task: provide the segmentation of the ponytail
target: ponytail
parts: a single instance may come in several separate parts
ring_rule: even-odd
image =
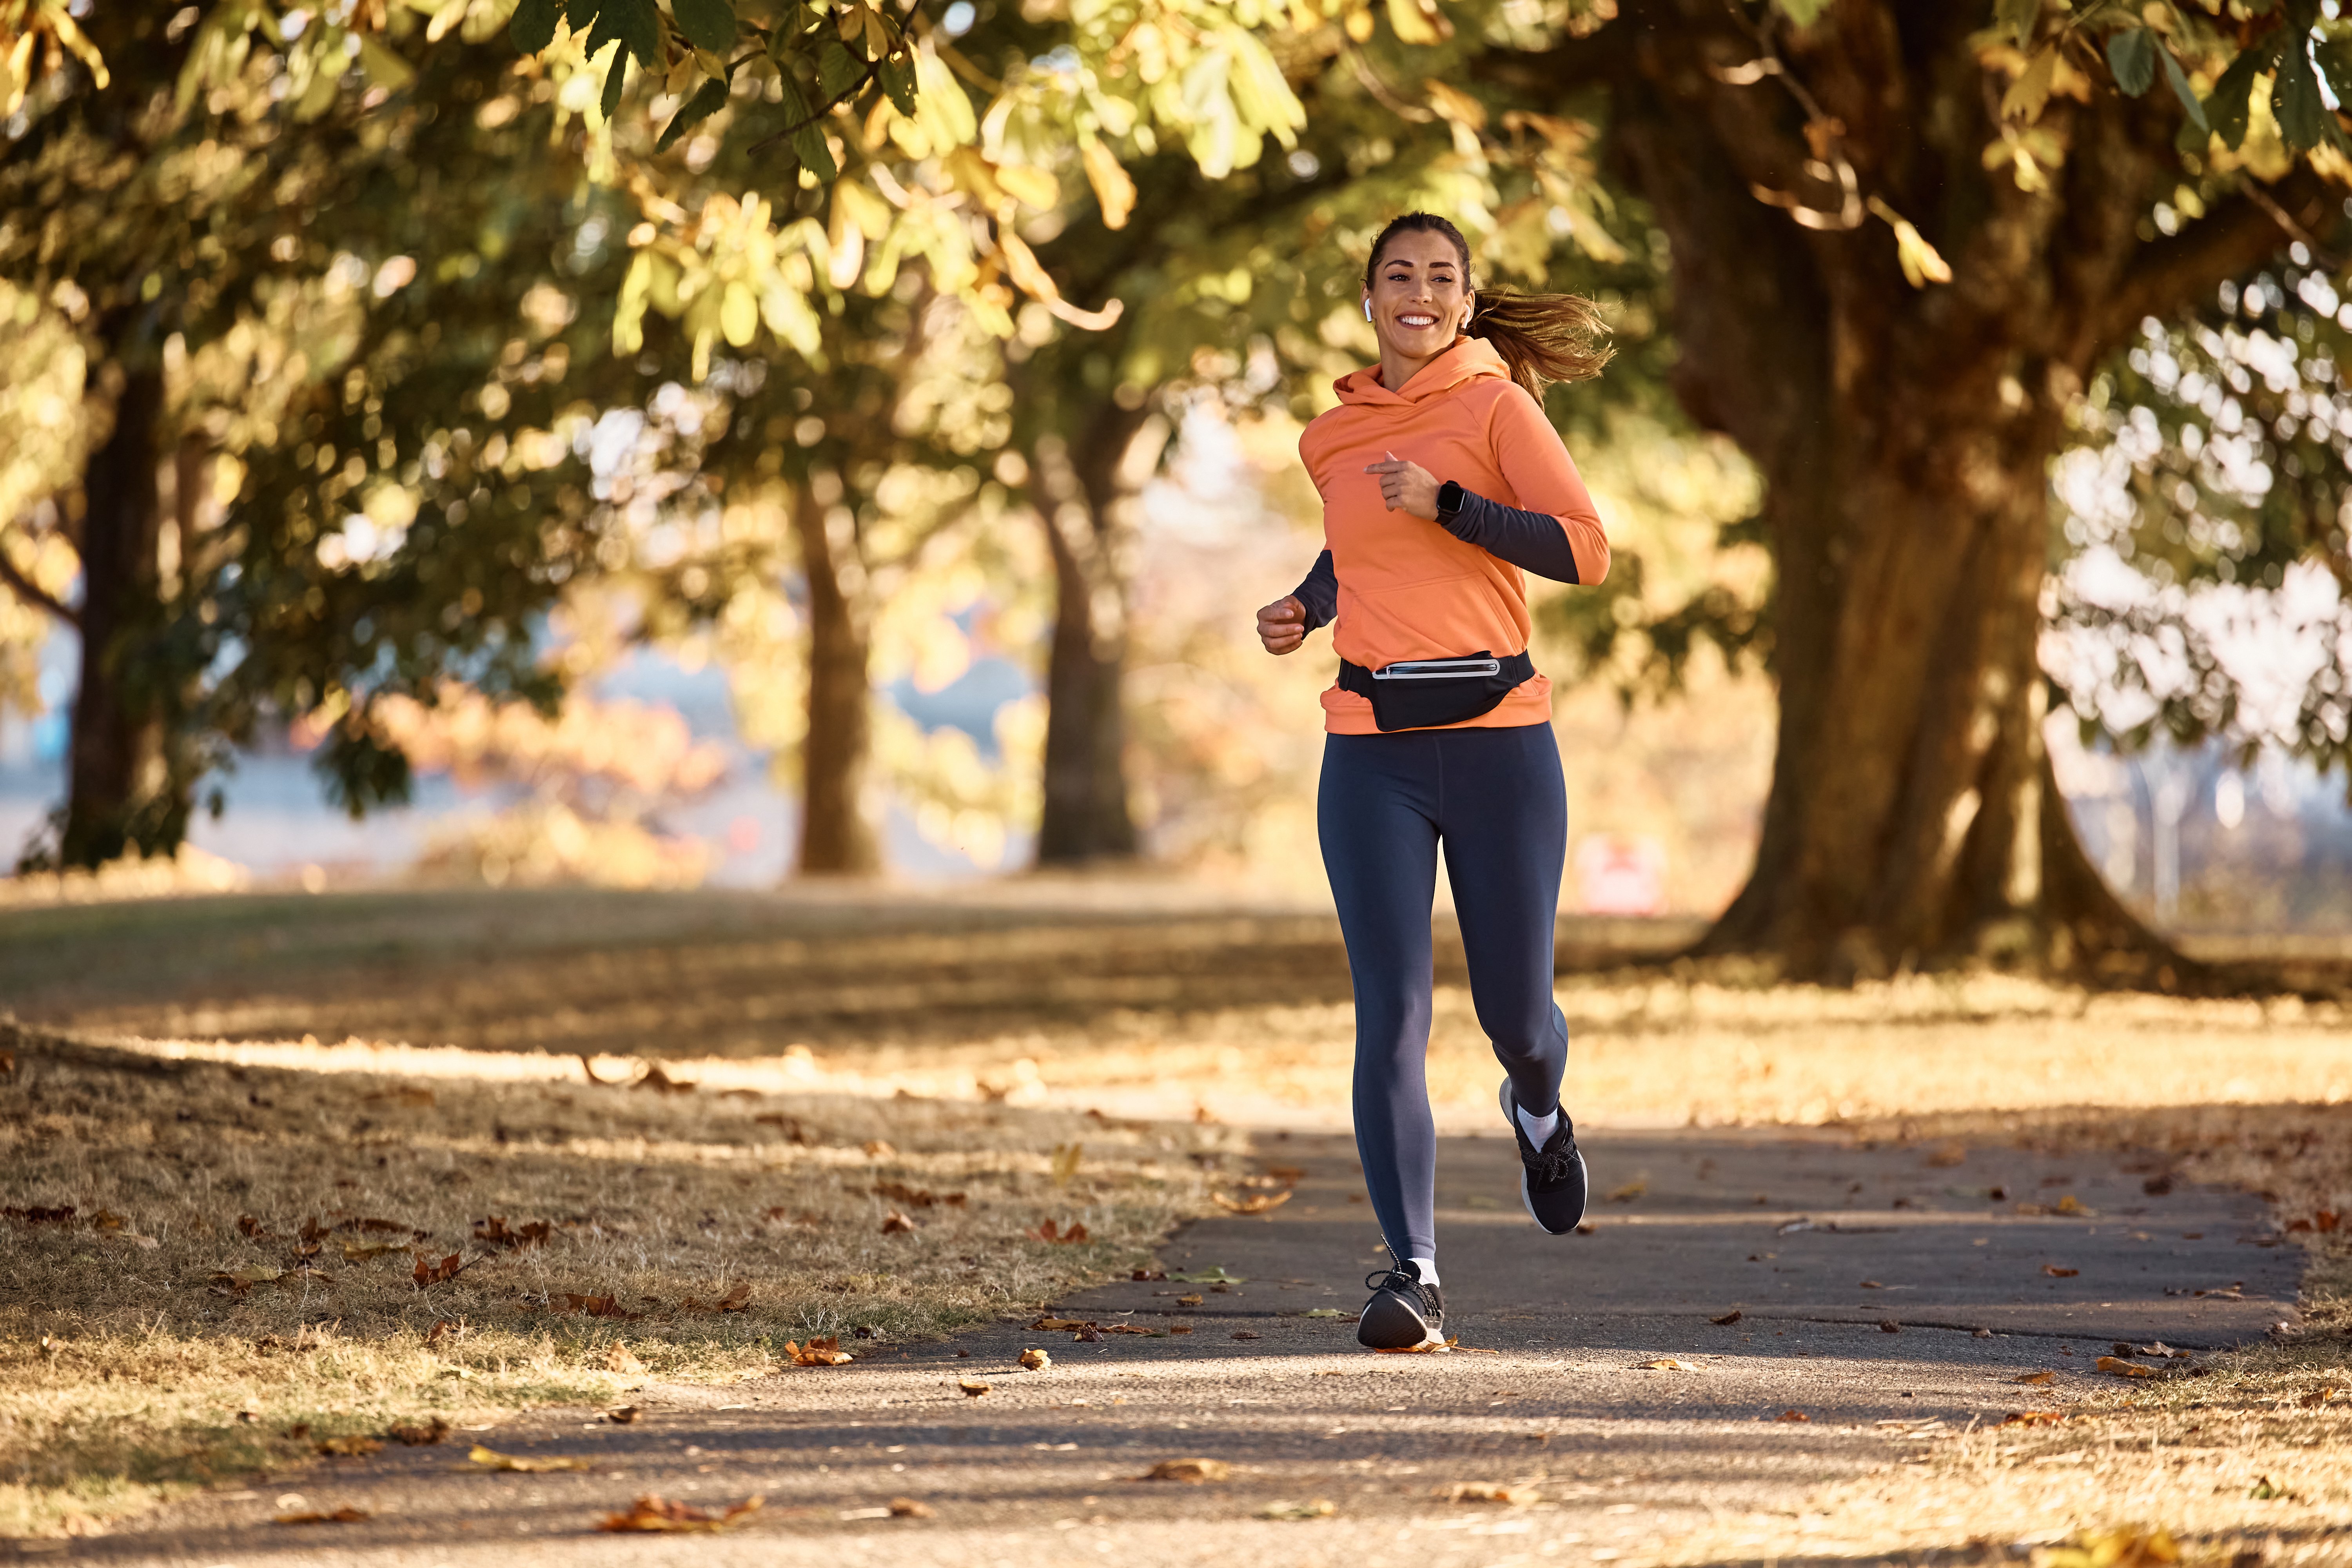
[[[1591,300],[1573,294],[1533,294],[1481,290],[1465,331],[1495,347],[1516,382],[1540,402],[1547,384],[1587,380],[1598,375],[1615,352],[1599,308]]]
[[[1598,305],[1585,297],[1568,294],[1528,294],[1475,289],[1468,242],[1454,224],[1435,215],[1414,211],[1391,219],[1376,239],[1366,268],[1364,288],[1370,292],[1381,258],[1391,238],[1402,232],[1433,232],[1448,239],[1459,254],[1466,288],[1475,290],[1477,301],[1465,332],[1487,342],[1504,361],[1513,380],[1540,402],[1547,384],[1584,380],[1597,376],[1615,353]]]

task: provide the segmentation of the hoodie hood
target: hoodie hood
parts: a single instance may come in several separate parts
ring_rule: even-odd
[[[1489,378],[1509,379],[1509,370],[1499,354],[1486,340],[1458,335],[1453,346],[1424,365],[1400,391],[1392,391],[1381,384],[1379,365],[1360,369],[1335,382],[1334,388],[1342,405],[1404,407],[1438,398],[1470,382]]]

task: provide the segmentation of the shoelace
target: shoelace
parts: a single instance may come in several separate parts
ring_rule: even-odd
[[[1422,1283],[1416,1276],[1392,1268],[1373,1271],[1366,1277],[1365,1287],[1375,1291],[1392,1289],[1418,1302],[1423,1300]]]
[[[1576,1149],[1571,1130],[1565,1137],[1558,1138],[1526,1162],[1531,1173],[1540,1184],[1549,1185],[1564,1182],[1572,1173],[1576,1162]]]

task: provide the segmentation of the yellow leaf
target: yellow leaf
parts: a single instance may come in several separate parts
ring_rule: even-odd
[[[1433,79],[1425,79],[1423,86],[1431,108],[1442,118],[1475,132],[1483,129],[1486,123],[1486,108],[1476,99]]]
[[[1095,137],[1087,137],[1082,144],[1082,157],[1087,178],[1095,192],[1107,227],[1116,230],[1124,226],[1136,203],[1137,191],[1132,180],[1109,148]]]
[[[1024,1369],[1034,1372],[1040,1372],[1050,1369],[1052,1363],[1050,1353],[1041,1349],[1032,1348],[1024,1351],[1018,1358],[1018,1363]]]
[[[1059,184],[1050,171],[1032,166],[999,164],[995,171],[997,181],[1012,195],[1028,206],[1042,211],[1051,208],[1059,201]]]
[[[504,1454],[478,1444],[472,1447],[468,1458],[471,1463],[494,1470],[527,1473],[545,1473],[562,1471],[585,1471],[592,1468],[590,1461],[584,1458],[564,1457],[534,1458]]]
[[[1636,1363],[1637,1369],[1694,1372],[1702,1369],[1696,1364],[1672,1357],[1657,1357]]]
[[[1916,227],[1874,195],[1868,201],[1869,210],[1890,225],[1895,234],[1898,262],[1907,280],[1916,289],[1924,288],[1927,282],[1948,283],[1952,277],[1951,268],[1933,246],[1924,239]]]
[[[2059,63],[2059,52],[2056,44],[2043,47],[2011,85],[2003,96],[2000,110],[2002,120],[2020,119],[2029,121],[2038,119],[2052,92]]]
[[[2152,1378],[2159,1375],[2155,1368],[2112,1355],[2105,1355],[2098,1358],[2095,1363],[2097,1370],[2129,1379]]]
[[[1441,41],[1443,37],[1433,9],[1426,13],[1419,0],[1388,0],[1388,14],[1391,26],[1400,41],[1411,45],[1431,45]]]
[[[759,318],[757,300],[749,287],[740,280],[732,280],[726,286],[720,310],[721,329],[729,343],[737,348],[748,347],[755,335]]]
[[[975,1379],[965,1378],[959,1380],[958,1387],[968,1397],[979,1397],[990,1392],[991,1387],[990,1384]]]

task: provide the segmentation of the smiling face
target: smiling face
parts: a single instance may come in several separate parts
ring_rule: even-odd
[[[1466,291],[1466,268],[1452,241],[1440,232],[1407,230],[1392,235],[1379,258],[1366,298],[1382,349],[1409,361],[1424,361],[1448,350],[1470,316],[1474,297]]]

